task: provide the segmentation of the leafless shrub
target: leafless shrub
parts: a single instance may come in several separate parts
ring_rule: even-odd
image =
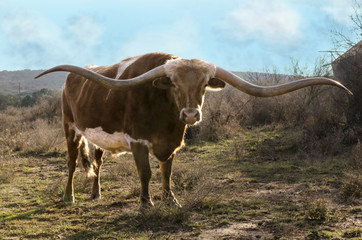
[[[351,166],[355,172],[355,173],[350,172],[349,174],[345,173],[345,176],[343,181],[343,185],[341,191],[342,196],[346,199],[360,199],[362,195],[362,159],[361,161],[362,153],[362,147],[360,142],[359,139],[357,143],[352,150],[350,158],[351,160]]]
[[[203,120],[199,126],[193,127],[193,130],[197,132],[196,136],[200,139],[215,141],[219,140],[221,138],[229,137],[233,135],[235,131],[237,131],[239,126],[238,122],[240,117],[242,117],[244,109],[245,103],[249,100],[245,96],[237,94],[238,92],[230,87],[228,87],[223,91],[215,93],[207,93],[206,99],[204,104],[203,115]]]
[[[350,174],[346,174],[341,191],[341,193],[344,199],[351,199],[349,200],[357,199],[357,200],[361,198],[362,194],[362,180],[360,176],[361,175]]]
[[[106,165],[102,170],[102,181],[107,182],[119,182],[126,191],[127,192],[125,197],[129,199],[129,198],[138,197],[140,194],[140,189],[139,178],[136,167],[135,163],[132,156],[128,154],[120,155],[116,157],[111,157],[107,152],[104,158],[107,158],[106,161],[115,161],[118,163],[111,168],[107,168]]]
[[[142,222],[148,224],[146,225],[160,224],[160,223],[173,225],[174,224],[180,224],[187,221],[188,220],[190,216],[190,212],[187,211],[183,208],[178,208],[166,205],[167,204],[163,204],[159,205],[156,205],[155,207],[145,210],[142,215],[139,216],[142,218]]]
[[[351,155],[352,165],[355,170],[357,170],[358,173],[362,175],[362,147],[360,141],[358,140],[357,144],[355,146],[352,151]]]
[[[56,179],[55,179],[48,184],[47,187],[42,190],[42,195],[46,196],[49,198],[54,202],[58,202],[62,198],[64,194],[64,190],[65,182],[66,181],[64,177],[60,177]]]
[[[22,108],[23,112],[23,118],[27,121],[33,121],[40,118],[45,119],[50,121],[56,118],[59,119],[61,116],[61,100],[60,94],[59,92],[52,95],[50,95],[42,96],[38,104],[37,104],[32,107],[26,108]]]
[[[207,180],[199,181],[198,183],[194,188],[193,190],[189,191],[185,191],[183,192],[184,196],[184,204],[188,207],[186,208],[198,210],[197,209],[203,210],[201,209],[214,209],[221,202],[223,193],[221,189],[214,183],[209,179],[205,179]]]
[[[203,181],[206,176],[205,170],[202,168],[197,168],[190,170],[190,168],[182,164],[178,164],[173,170],[172,179],[173,184],[176,191],[189,191],[193,189],[197,186],[200,181]]]
[[[85,172],[80,172],[74,175],[74,189],[75,193],[81,193],[88,194],[91,192],[91,188],[93,183],[93,178],[87,178]],[[64,184],[63,185],[64,187]]]
[[[110,156],[110,154],[106,154],[107,161],[117,161],[117,165],[109,169],[104,169],[105,173],[105,174],[104,178],[110,181],[129,181],[136,180],[138,176],[137,174],[137,170],[133,159],[132,156],[128,155],[129,154],[121,155],[114,157]]]
[[[174,184],[174,187],[177,192],[182,192],[184,206],[185,210],[189,211],[191,209],[197,210],[198,209],[211,209],[221,202],[222,191],[214,181],[212,181],[211,177],[207,168],[204,164],[201,167],[200,163],[191,164],[194,165],[198,164],[198,166],[194,166],[190,168],[190,163],[184,164],[180,163],[175,166],[173,173],[172,180]]]

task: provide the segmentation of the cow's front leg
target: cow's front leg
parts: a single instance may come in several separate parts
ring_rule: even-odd
[[[103,161],[102,156],[103,158],[103,150],[99,148],[95,148],[94,150],[94,154],[93,167],[95,171],[94,183],[93,184],[91,199],[100,199],[101,197],[100,177],[100,172]]]
[[[162,180],[162,182],[163,198],[165,202],[173,206],[179,207],[180,208],[182,207],[177,200],[172,192],[170,184],[171,184],[172,166],[174,155],[172,155],[168,160],[164,161],[160,161],[160,168]]]
[[[153,207],[154,205],[151,199],[149,189],[149,183],[152,175],[150,166],[149,161],[149,151],[148,146],[143,143],[137,142],[131,142],[131,148],[136,164],[141,183],[141,188],[140,199],[141,205],[140,207],[141,211],[148,208]]]

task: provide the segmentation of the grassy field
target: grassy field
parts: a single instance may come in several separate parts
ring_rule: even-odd
[[[161,181],[157,159],[151,158],[153,174],[151,182],[151,193],[156,207],[142,214],[139,210],[139,182],[134,162],[131,155],[123,155],[119,157],[106,156],[101,178],[102,188],[102,200],[90,201],[91,179],[86,179],[82,168],[78,168],[76,175],[75,195],[76,203],[68,204],[61,202],[67,176],[65,147],[63,142],[55,149],[48,151],[3,151],[0,157],[0,239],[358,239],[362,239],[361,172],[361,160],[362,148],[358,145],[342,153],[332,156],[308,154],[298,146],[296,140],[303,132],[299,129],[290,129],[276,125],[248,128],[230,138],[211,142],[204,141],[188,142],[186,147],[179,151],[174,165],[173,180],[174,191],[183,207],[182,209],[171,208],[163,204],[161,197]]]

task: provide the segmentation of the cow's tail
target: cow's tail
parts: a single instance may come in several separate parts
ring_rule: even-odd
[[[79,147],[79,150],[82,163],[83,166],[87,175],[87,177],[95,177],[96,175],[94,171],[94,167],[92,163],[91,159],[89,155],[89,148],[87,140],[83,137],[81,140]]]

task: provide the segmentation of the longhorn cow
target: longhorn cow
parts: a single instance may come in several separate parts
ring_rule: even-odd
[[[108,66],[88,66],[84,68],[70,65],[59,65],[44,72],[37,77],[56,71],[64,71],[69,72],[62,93],[62,116],[69,157],[68,162],[69,173],[63,200],[74,202],[73,179],[78,155],[80,155],[85,169],[88,174],[94,176],[94,181],[91,198],[101,198],[100,183],[100,171],[102,163],[102,156],[105,150],[115,153],[132,152],[137,168],[141,184],[140,202],[142,209],[153,206],[149,190],[149,184],[151,176],[151,170],[149,162],[149,153],[153,154],[159,161],[162,180],[163,198],[172,204],[181,207],[171,190],[170,181],[173,161],[176,152],[182,145],[186,126],[201,122],[202,114],[201,110],[206,90],[221,90],[227,83],[245,93],[260,97],[270,97],[284,94],[305,87],[315,85],[332,85],[352,93],[340,83],[330,79],[321,77],[309,78],[270,87],[263,87],[252,84],[242,79],[228,71],[211,63],[196,59],[183,59],[170,54],[160,53],[150,53],[140,56],[128,58],[114,65]],[[88,153],[88,142],[94,145],[94,161],[90,160]]]

